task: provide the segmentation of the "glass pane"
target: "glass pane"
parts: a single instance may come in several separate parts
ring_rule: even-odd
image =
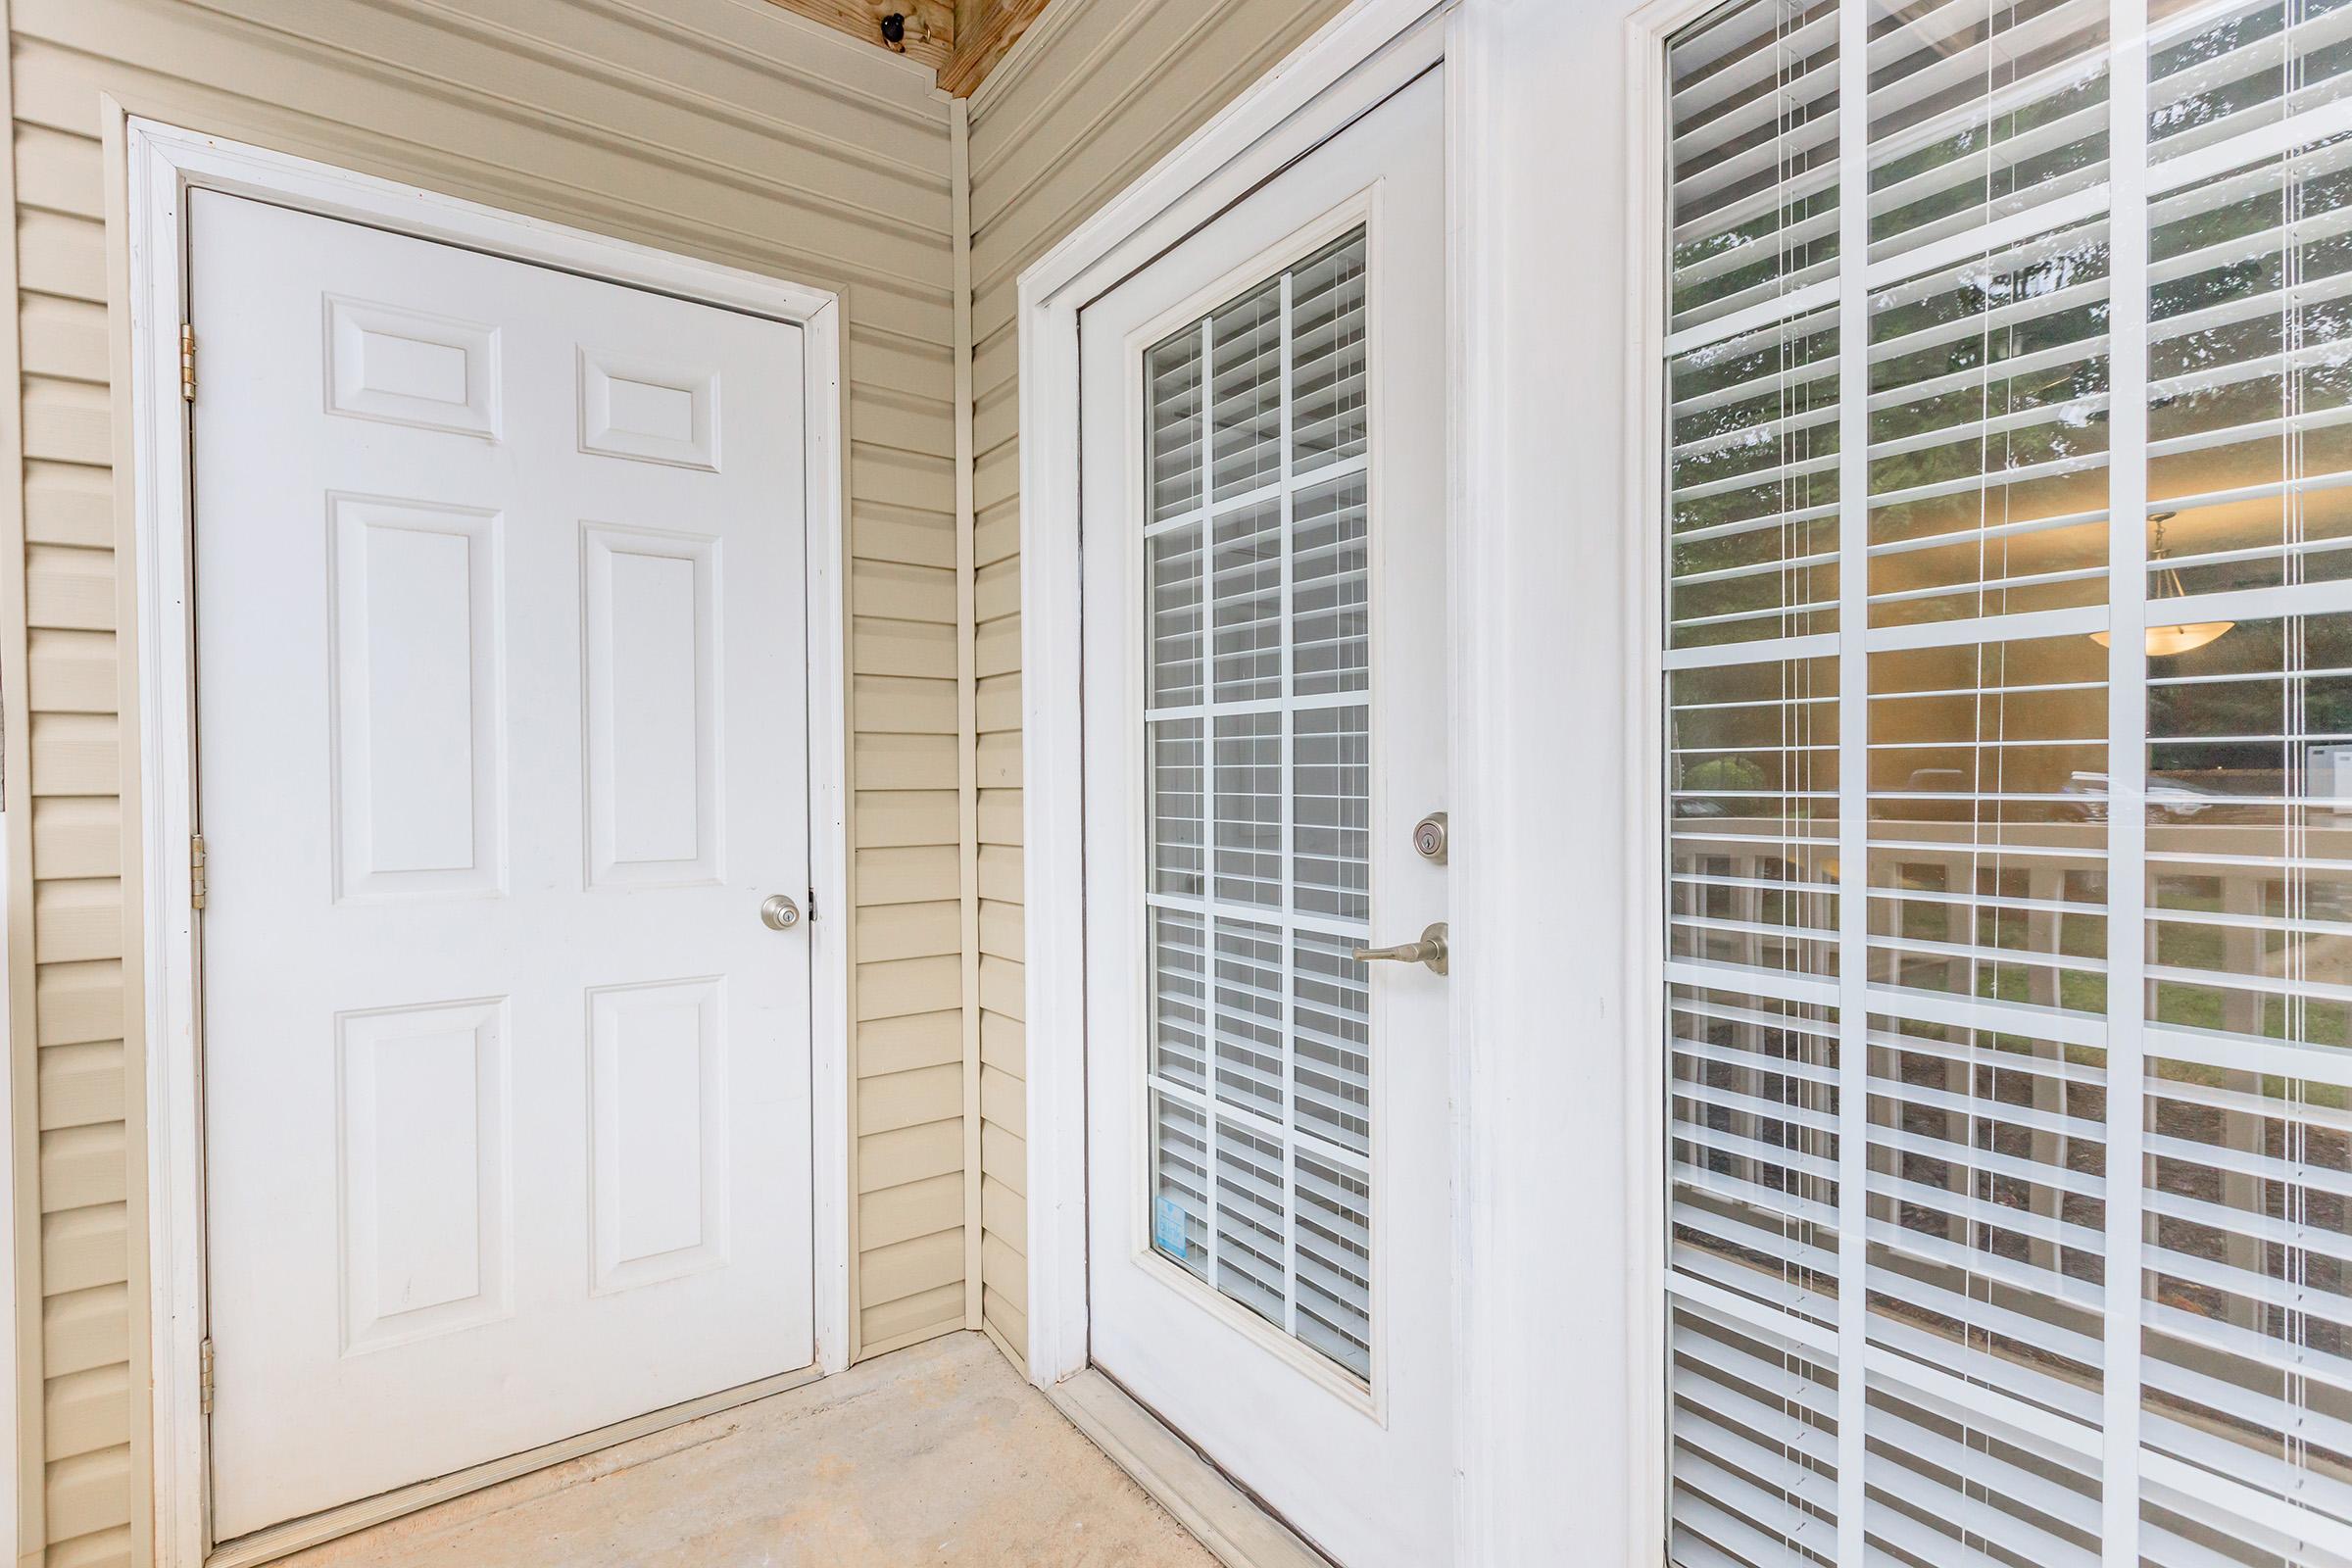
[[[1839,453],[1837,313],[1827,310],[1790,322],[1777,322],[1686,353],[1670,361],[1669,612],[1673,648],[1714,646],[1834,631],[1838,592]]]
[[[1220,703],[1280,697],[1283,677],[1283,505],[1277,500],[1228,511],[1215,518],[1211,616],[1214,626],[1214,688]]]
[[[2148,1330],[2144,1428],[2150,1444],[2352,1520],[2352,612],[2238,621],[2197,646],[2148,660],[2147,920],[2149,1019],[2147,1249]]]
[[[1974,1414],[1960,1419],[1940,1400],[1912,1396],[1875,1379],[1866,1394],[1865,1538],[1874,1562],[2039,1568],[2060,1563],[2091,1568],[2100,1562],[2101,1497],[2098,1463],[2036,1436]]]
[[[1283,414],[1281,364],[1286,346],[1282,329],[1284,288],[1278,280],[1263,286],[1211,316],[1207,327],[1212,369],[1213,496],[1220,503],[1278,481],[1282,473],[1284,457],[1280,436]]]
[[[1204,1280],[1209,1269],[1208,1221],[1209,1165],[1205,1115],[1187,1101],[1164,1094],[1152,1094],[1153,1230],[1157,1250]]]
[[[2035,239],[1879,289],[1871,296],[1869,590],[1872,626],[1971,619],[2106,602],[2109,241],[2102,221]]]
[[[1157,720],[1149,725],[1151,757],[1150,869],[1154,893],[1199,896],[1205,888],[1203,835],[1205,767],[1201,720],[1195,718]]]
[[[2282,159],[2269,159],[2198,181],[2150,204],[2149,487],[2150,599],[2352,576],[2352,237],[2341,215],[2352,201],[2352,140],[2336,139]]]
[[[1685,986],[1670,990],[1670,1126],[1672,1259],[1677,1269],[1742,1296],[1828,1326],[1836,1321],[1838,1238],[1838,1016],[1836,1008]]]
[[[2156,164],[2334,102],[2352,85],[2352,19],[2341,0],[2264,0],[2217,5],[2190,0],[2154,0],[2150,5],[2149,158]]]
[[[1300,474],[1348,459],[1360,459],[1366,451],[1368,420],[1366,388],[1365,240],[1359,231],[1292,270],[1291,372],[1293,466]]]
[[[1838,1561],[1838,1379],[1833,1365],[1796,1345],[1690,1303],[1677,1302],[1669,1313],[1670,1428],[1672,1447],[1671,1549],[1675,1563],[1692,1565],[1750,1564],[1784,1568],[1829,1568]]]
[[[1294,1169],[1296,1198],[1294,1271],[1298,1296],[1298,1330],[1299,1337],[1364,1380],[1370,1377],[1370,1220],[1368,1180],[1351,1167],[1320,1158],[1303,1146],[1296,1152]]]
[[[2145,1007],[2142,1440],[2152,1449],[2338,1521],[2352,1521],[2352,609],[2336,586],[2352,575],[2352,337],[2344,305],[2352,287],[2352,141],[2324,136],[2232,159],[2229,137],[2263,131],[2342,96],[2351,12],[2332,5],[2160,6],[2149,94],[2152,161],[2199,155],[2198,176],[2150,201],[2146,692]],[[2148,1493],[2147,1527],[2250,1565],[2293,1559],[2298,1549],[2188,1497]]]
[[[2095,1423],[2100,1419],[2106,1149],[2107,651],[2085,635],[1938,645],[1870,655],[1868,970],[1878,1013],[1869,1019],[1870,1340],[2006,1395]]]
[[[1838,969],[1836,887],[1838,830],[1838,664],[1832,659],[1721,665],[1675,671],[1668,677],[1669,953],[1716,968],[1747,968],[1833,977]]]
[[[1345,691],[1361,692],[1368,681],[1368,567],[1367,535],[1368,498],[1366,477],[1360,473],[1301,490],[1295,498],[1292,530],[1292,615],[1290,652],[1298,695],[1320,695]]]
[[[1216,1124],[1215,1165],[1217,1258],[1216,1284],[1222,1292],[1273,1323],[1282,1324],[1286,1318],[1288,1269],[1283,1237],[1288,1206],[1281,1141],[1220,1116]]]
[[[1196,523],[1181,523],[1148,540],[1148,593],[1150,602],[1152,701],[1158,708],[1187,707],[1202,701],[1203,613],[1200,575],[1200,527]]]
[[[1197,328],[1161,343],[1148,357],[1146,393],[1149,416],[1150,515],[1156,522],[1180,516],[1199,507],[1202,498],[1202,436],[1203,391],[1201,383],[1202,329]]]
[[[1873,6],[1870,26],[1869,213],[1872,260],[1967,230],[2096,186],[2106,176],[2109,18],[2106,0],[1927,0],[1916,4]]]
[[[1369,939],[1371,743],[1366,239],[1357,229],[1158,343],[1143,357],[1148,398],[1146,615],[1150,941],[1152,1249],[1360,1380],[1372,1376],[1372,1038],[1367,972],[1351,954]]]
[[[1836,5],[1819,0],[1749,0],[1676,37],[1667,60],[1671,88],[1671,323],[1675,329],[1699,324],[1827,276],[1837,265],[1838,234],[1838,36]]]

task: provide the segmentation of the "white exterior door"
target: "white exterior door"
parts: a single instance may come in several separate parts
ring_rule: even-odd
[[[214,1533],[220,1540],[812,1362],[808,956],[805,928],[764,927],[761,901],[808,891],[802,336],[795,327],[218,194],[191,198],[192,318],[203,352],[194,457],[200,821],[210,858],[203,943]]]
[[[1452,1494],[1447,980],[1421,962],[1357,959],[1357,949],[1414,942],[1447,915],[1443,857],[1416,852],[1415,823],[1447,806],[1444,87],[1428,74],[1082,313],[1091,1353],[1096,1363],[1347,1568],[1448,1562]]]

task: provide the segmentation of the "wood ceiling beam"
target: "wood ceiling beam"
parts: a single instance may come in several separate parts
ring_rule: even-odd
[[[955,97],[969,97],[1045,8],[1049,0],[958,0],[956,21],[956,46],[949,62],[939,70],[938,84]]]
[[[838,29],[880,48],[892,48],[937,71],[943,71],[954,57],[956,34],[956,8],[952,0],[771,0],[784,9]],[[884,41],[883,20],[896,13],[904,18],[903,43],[894,46]]]
[[[956,97],[969,97],[1044,9],[1049,0],[772,0],[773,4],[880,47],[891,48],[933,69],[939,87]],[[894,14],[904,18],[904,36],[897,46],[885,41],[883,21]]]

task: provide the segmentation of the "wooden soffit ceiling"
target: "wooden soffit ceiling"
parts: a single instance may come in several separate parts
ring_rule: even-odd
[[[957,97],[969,96],[1044,8],[1048,0],[772,0],[777,5],[883,48],[891,49],[931,68],[941,88]]]

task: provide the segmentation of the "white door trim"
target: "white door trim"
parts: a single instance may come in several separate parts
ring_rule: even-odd
[[[186,192],[215,190],[799,324],[806,344],[810,872],[819,917],[810,923],[815,1338],[820,1372],[848,1364],[848,914],[841,305],[833,293],[562,226],[315,162],[130,117],[125,124],[136,613],[124,633],[135,636],[137,770],[124,780],[124,812],[138,817],[144,854],[125,873],[125,897],[138,901],[141,953],[125,981],[144,990],[127,1004],[145,1029],[147,1287],[152,1386],[152,1489],[157,1568],[199,1568],[212,1546],[198,1359],[204,1317],[198,969],[187,849],[193,800],[189,427],[179,386],[186,277]]]
[[[1452,714],[1451,994],[1457,1560],[1484,1564],[1652,1561],[1657,1518],[1618,1413],[1644,1431],[1650,1402],[1636,1370],[1641,1216],[1631,1203],[1650,1172],[1627,1132],[1640,1095],[1628,1033],[1638,917],[1614,899],[1637,856],[1623,827],[1638,733],[1622,562],[1635,533],[1620,514],[1628,426],[1615,368],[1626,330],[1622,103],[1561,103],[1555,87],[1580,50],[1623,58],[1622,13],[1528,0],[1358,0],[1021,274],[1019,301],[1031,1377],[1049,1388],[1088,1365],[1085,1188],[1083,764],[1080,654],[1078,316],[1084,306],[1443,55],[1446,78]],[[1559,430],[1582,417],[1594,439],[1563,443]]]

